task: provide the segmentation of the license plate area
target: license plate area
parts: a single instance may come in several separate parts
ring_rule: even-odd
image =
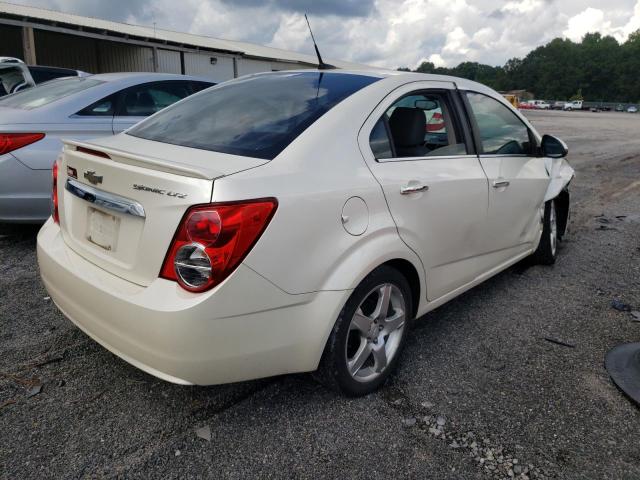
[[[119,218],[89,206],[88,213],[88,224],[87,239],[92,243],[107,251],[115,251],[120,224]]]

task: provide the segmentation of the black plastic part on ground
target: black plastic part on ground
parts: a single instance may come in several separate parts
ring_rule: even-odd
[[[640,404],[640,343],[627,343],[615,347],[608,352],[605,358],[605,366],[614,383],[631,399],[638,404]]]

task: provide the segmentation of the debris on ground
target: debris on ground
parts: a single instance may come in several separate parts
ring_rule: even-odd
[[[42,386],[40,383],[39,385],[35,385],[28,390],[27,394],[27,398],[30,398],[38,394],[42,391]]]
[[[2,409],[7,406],[16,403],[16,400],[14,399],[9,399],[0,404],[0,409]]]
[[[554,338],[548,337],[544,337],[544,340],[548,341],[548,342],[567,347],[571,348],[575,348],[577,346],[574,344],[568,343]]]
[[[640,311],[633,310],[635,311],[630,311],[630,314],[632,321],[640,322]]]
[[[196,436],[203,439],[207,441],[211,441],[211,430],[209,426],[204,426],[195,430]]]
[[[416,418],[414,417],[410,417],[403,419],[403,424],[408,427],[414,426],[416,423]]]
[[[632,309],[631,305],[624,303],[623,301],[616,297],[611,302],[611,307],[615,309],[616,310],[624,312],[630,312]]]

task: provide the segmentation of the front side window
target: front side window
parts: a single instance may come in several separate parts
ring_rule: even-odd
[[[126,134],[151,140],[206,150],[271,160],[325,113],[347,97],[379,79],[373,76],[312,71],[291,73],[282,72],[258,75],[224,83],[201,92],[130,129]]]
[[[491,97],[476,92],[467,92],[466,94],[477,125],[484,154],[524,155],[533,153],[533,150],[528,128],[509,108]]]
[[[443,156],[462,155],[466,154],[466,146],[462,136],[453,116],[448,98],[445,93],[433,92],[417,92],[403,97],[394,103],[385,113],[373,129],[370,138],[370,144],[376,159],[390,158]],[[393,155],[385,147],[384,139],[389,140],[390,133]]]
[[[65,78],[53,80],[17,93],[0,100],[0,106],[29,110],[44,106],[62,98],[104,83],[104,82],[86,77],[77,77],[72,78]]]

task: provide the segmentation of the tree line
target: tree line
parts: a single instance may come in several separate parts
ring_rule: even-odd
[[[599,33],[589,33],[579,42],[557,38],[542,46],[535,49],[523,58],[513,58],[507,61],[505,65],[496,67],[475,62],[464,62],[455,67],[436,67],[432,62],[423,62],[415,71],[423,73],[432,73],[457,76],[473,80],[487,85],[496,90],[503,91],[523,89],[533,93],[536,98],[551,100],[564,100],[581,96],[588,101],[623,102],[640,103],[640,29],[630,35],[625,43],[620,43],[612,36],[603,36]],[[410,71],[407,67],[398,70]]]

